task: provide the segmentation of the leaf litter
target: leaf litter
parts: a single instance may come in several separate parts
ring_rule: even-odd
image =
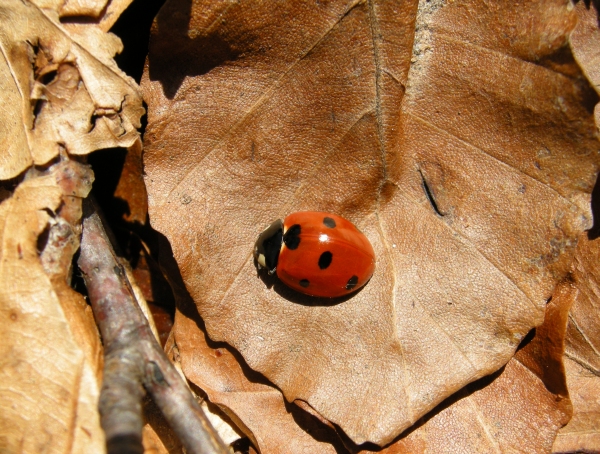
[[[2,56],[0,63],[0,78],[4,84],[1,91],[2,102],[6,110],[3,116],[2,140],[8,147],[0,162],[1,179],[13,178],[33,164],[44,165],[61,154],[84,155],[101,148],[132,145],[138,137],[139,120],[143,112],[141,96],[135,83],[118,69],[111,57],[122,48],[119,39],[96,26],[60,24],[57,11],[37,6],[33,3],[10,0],[3,3],[0,11],[3,19],[0,23],[0,44]]]
[[[49,213],[57,213],[64,199],[87,195],[91,187],[90,170],[79,164],[70,162],[66,164],[57,164],[44,175],[30,177],[17,186],[12,197],[0,204],[0,223],[2,228],[0,304],[2,316],[2,339],[0,346],[2,353],[0,402],[3,436],[0,445],[3,451],[10,452],[18,451],[41,452],[49,446],[58,451],[104,451],[104,435],[100,427],[97,405],[100,388],[98,380],[102,365],[101,349],[97,331],[90,311],[82,296],[69,288],[67,283],[70,260],[52,268],[54,272],[47,274],[38,252],[38,237],[54,217],[55,226],[61,226],[60,216]],[[71,184],[65,184],[64,173],[88,172],[87,179],[77,179]],[[51,226],[48,245],[54,248],[56,236]],[[76,241],[67,228],[63,238],[67,242]],[[75,253],[72,249],[65,247],[69,254]]]
[[[473,2],[332,2],[315,6],[212,3],[187,5],[174,0],[167,3],[155,21],[148,66],[141,84],[150,109],[145,143],[145,166],[151,224],[169,239],[184,280],[212,339],[232,345],[250,366],[277,386],[289,402],[302,401],[343,431],[355,443],[371,442],[384,446],[460,388],[505,366],[530,328],[540,325],[554,287],[566,278],[579,233],[591,227],[590,197],[598,165],[598,144],[592,110],[598,98],[572,56],[568,40],[577,18],[566,2],[528,3],[519,8],[503,4],[485,5]],[[249,258],[255,237],[273,220],[297,210],[327,210],[349,218],[370,238],[378,257],[377,270],[370,283],[352,298],[331,303],[299,295],[275,282],[265,286]],[[182,353],[183,371],[189,376],[198,358],[192,348]]]
[[[97,408],[103,367],[103,348],[91,310],[84,297],[73,289],[72,259],[78,248],[81,231],[82,199],[88,196],[94,177],[90,167],[69,158],[75,155],[85,155],[99,148],[130,145],[138,138],[139,119],[143,112],[140,93],[135,83],[117,68],[112,58],[121,48],[120,40],[92,23],[82,24],[70,23],[70,17],[99,19],[103,11],[110,11],[113,21],[127,5],[129,0],[115,2],[106,10],[106,2],[23,2],[9,0],[0,5],[0,79],[3,110],[0,114],[1,134],[4,148],[0,162],[0,178],[4,179],[0,209],[2,228],[0,310],[2,314],[2,371],[0,397],[3,430],[0,445],[2,451],[104,452],[106,448]]]
[[[527,4],[517,11],[502,5],[432,2],[401,4],[360,2],[307,6],[278,5],[262,15],[258,4],[250,16],[236,4],[193,5],[187,9],[189,24],[170,13],[182,7],[172,1],[155,23],[155,36],[144,86],[151,110],[146,160],[152,222],[170,238],[182,275],[212,338],[233,345],[245,357],[206,338],[195,310],[178,313],[173,337],[186,375],[208,395],[263,452],[343,452],[366,440],[384,445],[414,422],[418,423],[384,451],[419,453],[452,434],[457,440],[447,450],[478,447],[548,452],[556,430],[570,418],[562,365],[540,333],[546,328],[561,340],[567,305],[575,298],[567,338],[567,374],[575,411],[573,422],[561,431],[553,450],[586,449],[595,441],[593,394],[597,384],[581,361],[593,361],[594,332],[578,304],[595,278],[580,232],[590,226],[589,197],[597,166],[597,145],[591,116],[596,97],[570,53],[568,37],[576,21],[567,3]],[[16,1],[1,8],[21,35],[1,29],[3,104],[18,109],[3,114],[5,143],[9,148],[0,167],[3,180],[60,156],[62,162],[46,172],[30,171],[16,189],[2,193],[5,226],[24,221],[33,226],[31,231],[5,230],[3,256],[36,272],[34,295],[47,294],[58,332],[71,332],[61,342],[78,346],[62,379],[84,392],[68,396],[77,413],[61,411],[50,432],[65,449],[103,448],[95,409],[102,351],[86,301],[70,288],[70,257],[78,249],[80,202],[93,178],[85,167],[64,158],[117,144],[134,148],[142,101],[135,86],[111,61],[121,42],[104,33],[128,2],[87,2],[84,15],[72,2],[24,4]],[[331,304],[296,295],[276,282],[259,280],[248,258],[255,235],[274,218],[302,208],[334,211],[354,221],[371,238],[379,253],[378,274],[356,297]],[[32,357],[19,337],[34,325],[25,323],[17,331],[6,330],[7,346],[20,345],[4,358]],[[544,317],[546,321],[509,362],[519,341]],[[138,223],[145,215],[143,187],[134,197]],[[50,367],[41,401],[55,400]],[[98,26],[68,21],[80,14],[99,19]],[[140,166],[132,161],[130,184],[139,189]],[[578,242],[581,269],[570,268],[570,257]],[[39,436],[25,439],[35,450],[49,440]],[[497,399],[509,399],[503,410],[520,417],[511,419],[498,410]],[[22,303],[6,293],[3,305],[15,309]],[[19,29],[20,13],[39,28]],[[47,424],[36,407],[32,424]],[[69,193],[68,177],[74,175],[76,193]],[[19,437],[19,426],[15,424],[8,442]],[[226,358],[206,368],[206,358]],[[569,272],[576,277],[576,292],[568,281]],[[518,26],[521,16],[532,20]]]

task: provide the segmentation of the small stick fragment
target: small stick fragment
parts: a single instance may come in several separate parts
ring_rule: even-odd
[[[95,318],[99,326],[106,352],[103,383],[100,400],[101,423],[106,435],[108,453],[143,453],[142,438],[143,419],[141,402],[145,389],[149,392],[188,453],[209,454],[227,454],[228,450],[220,439],[184,382],[159,345],[137,303],[128,280],[105,231],[101,219],[90,200],[86,198],[84,205],[83,231],[80,256],[78,263],[84,277]]]

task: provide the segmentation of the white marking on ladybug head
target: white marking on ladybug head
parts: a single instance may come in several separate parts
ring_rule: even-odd
[[[257,261],[260,266],[265,267],[266,267],[266,265],[265,256],[263,254],[259,254],[257,258]]]

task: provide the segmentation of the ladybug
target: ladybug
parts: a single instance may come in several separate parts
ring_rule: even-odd
[[[254,248],[254,256],[259,270],[266,267],[269,274],[277,273],[280,280],[290,287],[302,293],[313,296],[333,298],[346,295],[359,289],[367,283],[375,270],[375,255],[369,240],[349,221],[339,216],[324,212],[304,211],[291,214],[284,219],[276,220],[259,236]]]

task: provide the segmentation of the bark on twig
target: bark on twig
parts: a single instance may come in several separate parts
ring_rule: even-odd
[[[181,377],[165,355],[137,304],[124,270],[115,254],[98,214],[90,201],[85,200],[83,229],[80,258],[77,263],[83,274],[94,314],[102,335],[106,353],[103,383],[100,400],[101,423],[106,435],[108,453],[142,453],[142,398],[146,388],[189,454],[226,454],[228,451]]]

